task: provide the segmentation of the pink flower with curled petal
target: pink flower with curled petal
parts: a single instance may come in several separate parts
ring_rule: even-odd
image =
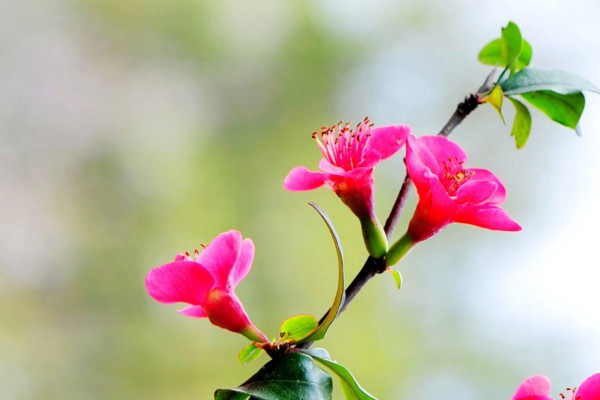
[[[242,240],[241,232],[232,230],[221,234],[201,252],[196,251],[194,259],[188,254],[178,254],[174,261],[151,270],[146,277],[146,288],[151,297],[162,303],[171,303],[182,302],[190,305],[180,310],[181,314],[191,317],[206,318],[215,325],[243,335],[256,342],[269,342],[264,334],[252,324],[242,304],[234,292],[237,285],[249,273],[254,257],[254,243],[249,239]]]
[[[553,400],[550,396],[550,380],[546,377],[542,375],[537,375],[527,379],[521,384],[512,398],[512,400]],[[560,400],[600,400],[600,372],[589,377],[577,388],[566,388],[567,395],[560,393]]]
[[[313,137],[316,141],[323,156],[319,163],[319,171],[309,171],[306,167],[300,166],[293,168],[284,180],[283,187],[290,191],[306,191],[324,186],[334,191],[360,220],[368,250],[374,257],[381,257],[387,250],[387,240],[375,213],[374,206],[374,197],[373,170],[377,163],[395,154],[404,144],[411,128],[402,125],[374,128],[366,117],[354,130],[349,125],[340,123],[331,127],[324,127],[320,133],[314,132]]]
[[[438,232],[452,222],[464,223],[494,230],[517,231],[522,228],[505,213],[498,205],[505,201],[506,191],[500,180],[489,171],[484,169],[466,169],[463,164],[467,161],[467,156],[459,146],[442,136],[427,136],[416,138],[411,135],[407,140],[406,166],[409,174],[416,187],[419,197],[419,202],[408,228],[408,234],[414,242],[425,240]]]

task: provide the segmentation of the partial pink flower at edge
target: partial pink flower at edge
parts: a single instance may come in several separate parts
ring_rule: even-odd
[[[546,376],[540,375],[536,375],[527,379],[521,384],[512,398],[512,400],[553,400],[550,396],[550,381]],[[579,388],[568,388],[565,395],[561,393],[560,398],[566,400],[600,400],[600,372],[589,377],[581,384]]]
[[[506,191],[500,180],[489,171],[484,169],[466,169],[463,165],[467,159],[466,154],[459,146],[442,136],[425,136],[418,138],[410,135],[407,140],[407,151],[406,160],[407,170],[416,187],[419,197],[417,208],[409,225],[408,232],[414,242],[425,240],[438,232],[449,224],[455,222],[469,224],[494,230],[517,231],[522,228],[497,206],[505,201]]]
[[[162,303],[173,303],[180,302],[190,304],[178,312],[184,315],[199,318],[207,318],[215,325],[243,335],[254,341],[267,342],[268,340],[262,332],[252,324],[241,302],[234,292],[237,285],[249,272],[254,258],[254,243],[249,239],[242,240],[241,232],[232,230],[221,234],[201,252],[196,251],[194,259],[188,254],[178,254],[173,262],[151,269],[146,278],[146,288],[151,297]]]

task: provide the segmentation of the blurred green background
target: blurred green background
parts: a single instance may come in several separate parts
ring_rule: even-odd
[[[244,368],[235,359],[246,339],[174,312],[179,307],[157,304],[145,293],[144,278],[149,269],[171,260],[178,251],[192,250],[224,230],[237,229],[254,240],[257,250],[253,270],[237,290],[256,326],[274,336],[282,319],[297,313],[323,314],[332,301],[335,285],[335,253],[324,225],[306,202],[315,201],[332,217],[344,244],[349,278],[357,272],[366,257],[357,221],[331,192],[287,193],[281,183],[288,171],[299,163],[315,169],[320,155],[309,135],[316,129],[342,120],[357,122],[367,115],[378,125],[409,124],[416,135],[437,133],[465,95],[477,89],[490,70],[477,62],[478,51],[512,19],[533,47],[533,65],[566,68],[600,85],[600,5],[596,0],[409,2],[385,0],[358,1],[106,0],[0,0],[0,399],[210,399],[215,388],[237,386],[268,359],[264,356]],[[521,381],[532,374],[545,373],[554,381],[554,395],[600,369],[600,304],[597,241],[600,193],[600,100],[589,94],[581,138],[533,111],[532,137],[520,151],[490,106],[478,109],[451,136],[470,154],[470,166],[492,169],[508,187],[507,211],[525,228],[517,235],[454,225],[415,249],[400,266],[405,282],[399,292],[388,273],[373,280],[331,329],[322,345],[380,399],[508,399]],[[377,207],[383,220],[405,175],[401,155],[382,163],[376,171]]]

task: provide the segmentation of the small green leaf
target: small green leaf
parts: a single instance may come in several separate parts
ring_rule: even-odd
[[[250,344],[246,346],[242,349],[238,355],[238,361],[243,365],[245,365],[257,358],[261,354],[263,350],[255,345],[254,343],[250,343]]]
[[[344,259],[342,246],[338,235],[329,217],[321,210],[319,206],[311,202],[310,204],[319,214],[326,224],[334,242],[336,249],[338,260],[338,284],[336,294],[332,305],[322,322],[314,332],[307,337],[298,342],[316,341],[324,338],[327,331],[338,315],[345,301],[345,282]]]
[[[279,400],[283,399],[306,400],[331,400],[332,386],[332,380],[330,376],[316,365],[312,358],[306,355],[295,352],[290,352],[281,355],[268,362],[254,375],[240,386],[234,389],[218,389],[214,396],[215,400],[236,400],[247,399],[250,395],[253,399],[262,400]]]
[[[516,70],[519,70],[524,68],[528,66],[531,60],[532,56],[532,48],[530,44],[524,39],[523,39],[521,52],[514,64]]]
[[[600,89],[586,80],[574,74],[562,70],[533,67],[527,67],[514,74],[500,83],[505,96],[511,96],[519,94],[544,90],[548,90],[556,92],[560,94],[569,94],[586,90],[600,94]]]
[[[502,113],[503,95],[502,89],[498,84],[490,91],[488,95],[482,98],[481,101],[488,103],[493,106],[498,113],[503,123],[505,123],[504,117]]]
[[[391,273],[396,284],[398,290],[402,289],[401,288],[402,282],[402,277],[399,271],[392,269],[388,267],[387,270],[387,271]]]
[[[318,321],[314,316],[307,314],[302,314],[291,317],[285,320],[280,327],[280,337],[282,341],[296,342],[303,339],[315,331],[318,326]]]
[[[309,350],[300,350],[301,352],[310,356],[316,361],[324,366],[338,376],[346,399],[349,400],[378,400],[370,394],[363,388],[362,388],[353,375],[346,367],[336,362],[331,360],[327,351],[323,349],[313,349]]]
[[[505,61],[505,66],[511,65],[517,58],[521,54],[522,44],[523,40],[519,29],[517,25],[513,22],[509,22],[506,28],[502,28],[502,33],[500,45],[500,49],[502,57]]]
[[[515,99],[509,97],[509,99],[515,107],[516,113],[512,128],[511,135],[515,137],[516,147],[518,148],[522,148],[526,142],[529,136],[531,128],[531,117],[529,111],[526,106],[519,101]]]
[[[554,92],[545,90],[525,93],[521,94],[524,99],[544,113],[554,121],[570,128],[575,129],[583,112],[585,105],[585,97],[581,92],[577,92],[569,94],[561,94]]]

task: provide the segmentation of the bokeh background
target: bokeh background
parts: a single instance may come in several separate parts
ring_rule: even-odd
[[[237,386],[268,359],[264,356],[244,368],[235,359],[245,340],[202,321],[186,318],[147,297],[143,282],[148,269],[171,260],[178,251],[192,250],[227,229],[237,229],[254,240],[257,250],[254,268],[237,290],[256,325],[274,336],[282,319],[297,313],[323,314],[332,301],[335,284],[335,253],[324,225],[306,202],[315,200],[334,220],[345,247],[348,277],[358,272],[365,255],[357,221],[331,192],[289,193],[282,190],[282,178],[298,163],[314,168],[320,156],[309,135],[316,129],[343,120],[357,122],[367,115],[378,125],[409,123],[416,135],[437,133],[465,95],[477,89],[490,69],[476,62],[478,51],[512,19],[535,49],[532,64],[567,69],[600,85],[600,4],[595,0],[409,2],[386,0],[355,1],[111,0],[0,0],[0,399],[210,399],[215,388]],[[480,107],[451,135],[470,155],[469,165],[492,169],[508,187],[507,211],[524,227],[522,233],[502,233],[455,225],[415,248],[400,266],[405,284],[398,292],[389,273],[373,280],[332,328],[323,344],[337,360],[348,366],[368,390],[381,399],[508,399],[523,379],[539,372],[552,378],[555,395],[600,370],[600,273],[597,266],[600,187],[600,98],[588,93],[581,138],[533,110],[532,138],[520,151],[491,107]],[[382,163],[376,171],[377,209],[384,218],[405,175],[401,155]],[[403,231],[415,202],[414,196],[398,232]],[[504,112],[512,122],[512,106]]]

